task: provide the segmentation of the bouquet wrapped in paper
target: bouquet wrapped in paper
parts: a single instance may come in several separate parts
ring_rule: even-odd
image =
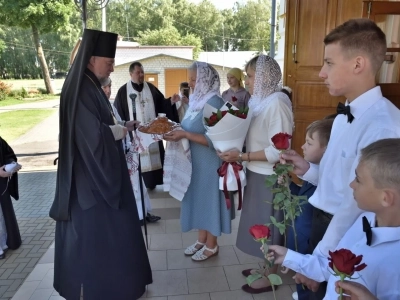
[[[241,151],[243,147],[244,143],[251,120],[252,112],[247,108],[239,109],[227,102],[222,108],[218,109],[206,104],[203,111],[204,124],[207,131],[206,134],[212,142],[214,147],[217,151],[223,152],[231,150],[236,150]],[[242,189],[246,184],[246,177],[242,164],[234,162],[235,163],[224,162],[218,170],[219,178],[219,187],[222,192],[223,190],[228,210],[232,206],[229,197],[229,191],[239,191],[239,203],[238,210],[241,210],[242,198]]]

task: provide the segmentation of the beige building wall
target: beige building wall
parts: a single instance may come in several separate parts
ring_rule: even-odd
[[[187,68],[191,65],[193,61],[189,60],[172,57],[170,56],[161,55],[140,60],[144,68],[144,73],[158,74],[158,89],[165,95],[165,69],[182,68]],[[130,79],[129,72],[129,66],[131,62],[125,64],[119,65],[114,68],[114,72],[110,76],[112,80],[112,88],[111,99],[114,99],[119,88],[126,83]],[[227,72],[229,68],[213,65],[218,72],[220,76],[221,80],[221,93],[225,90],[229,88],[226,78]],[[179,92],[179,88],[177,85],[176,91]]]

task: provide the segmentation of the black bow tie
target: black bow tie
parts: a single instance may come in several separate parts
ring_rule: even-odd
[[[352,123],[353,119],[354,121],[354,116],[351,114],[350,107],[349,105],[344,105],[344,104],[339,102],[338,106],[337,107],[337,114],[342,114],[347,115],[348,119],[348,123]]]
[[[367,218],[364,215],[362,219],[363,225],[363,231],[366,233],[367,243],[365,243],[369,246],[371,245],[372,237],[372,229]]]

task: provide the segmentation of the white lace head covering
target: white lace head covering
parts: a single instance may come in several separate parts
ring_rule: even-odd
[[[282,75],[280,67],[276,60],[269,56],[261,54],[257,58],[255,73],[255,80],[254,85],[253,94],[250,99],[249,103],[249,107],[252,108],[253,116],[256,116],[263,111],[270,101],[273,99],[272,94],[282,91]],[[286,94],[282,93],[282,98],[291,109],[291,102]]]
[[[195,86],[193,93],[189,96],[189,108],[194,111],[201,110],[209,99],[215,95],[220,96],[220,79],[218,73],[212,66],[207,63],[203,62],[195,62],[197,71],[197,74]]]

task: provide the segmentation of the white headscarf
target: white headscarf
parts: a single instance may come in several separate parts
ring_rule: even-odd
[[[269,103],[276,95],[272,95],[278,92],[281,94],[280,97],[290,108],[292,107],[291,102],[288,96],[281,92],[282,86],[282,75],[279,64],[274,59],[269,56],[265,55],[259,55],[256,63],[255,78],[253,93],[249,101],[249,106],[253,111],[253,116],[256,116],[262,112],[266,107]]]
[[[197,74],[195,87],[193,93],[189,97],[189,108],[193,111],[197,111],[201,110],[209,99],[215,95],[220,96],[220,79],[218,73],[212,66],[207,63],[203,62],[196,62],[197,70]]]

